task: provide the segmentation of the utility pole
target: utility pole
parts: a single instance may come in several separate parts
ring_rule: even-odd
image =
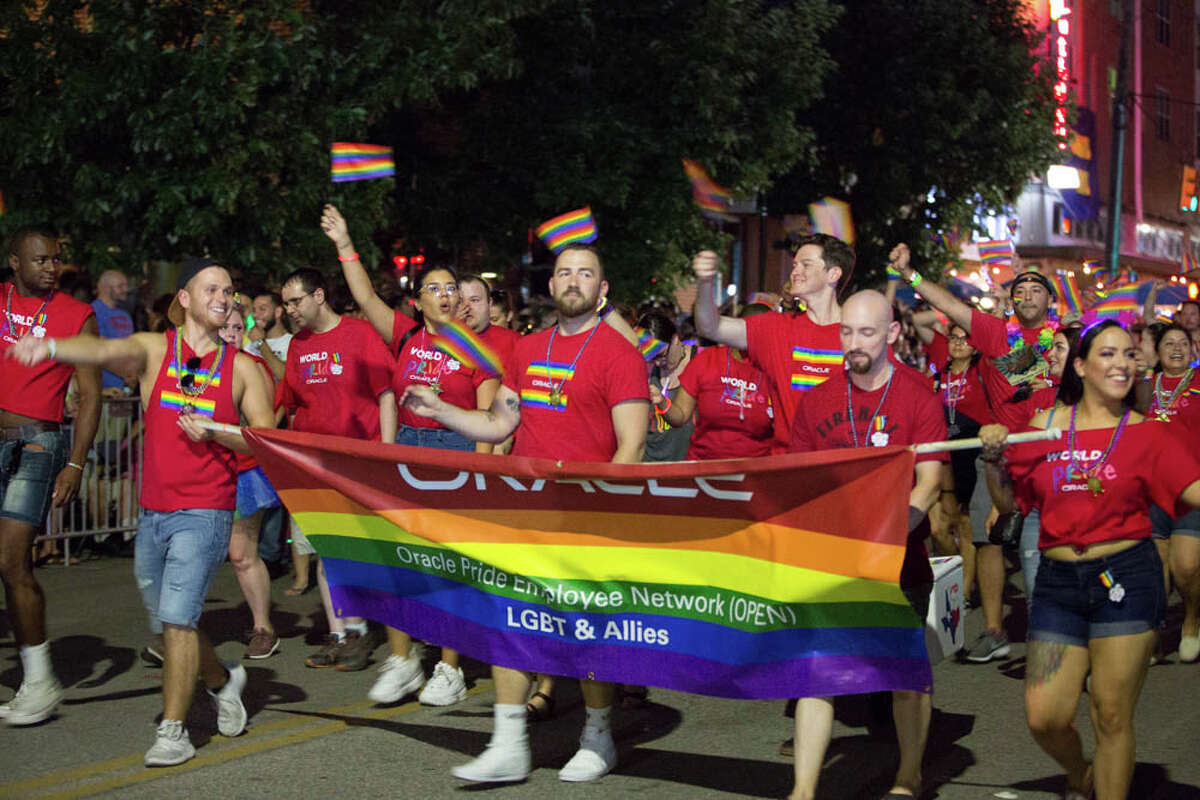
[[[1122,26],[1116,71],[1116,84],[1112,101],[1112,139],[1106,239],[1106,258],[1110,279],[1115,278],[1119,271],[1121,239],[1121,221],[1125,143],[1128,120],[1128,101],[1129,97],[1128,80],[1131,42],[1134,26],[1135,0],[1123,0]]]
[[[757,199],[759,219],[758,268],[758,285],[759,291],[769,291],[765,283],[767,258],[767,238],[766,229],[768,213],[767,209],[765,192],[759,191]]]

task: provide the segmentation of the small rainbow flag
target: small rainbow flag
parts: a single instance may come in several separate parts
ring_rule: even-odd
[[[362,143],[334,142],[331,147],[331,170],[332,182],[344,182],[395,176],[395,165],[392,147]]]
[[[1138,308],[1137,296],[1141,286],[1140,284],[1128,284],[1118,288],[1103,292],[1097,292],[1099,300],[1092,308],[1097,317],[1114,317],[1127,312],[1135,312]]]
[[[1050,278],[1060,301],[1069,311],[1077,313],[1081,312],[1083,307],[1083,299],[1075,276],[1060,272]]]
[[[1009,218],[1006,223],[1006,227],[1010,235],[1010,239],[1016,236],[1019,228],[1019,219],[1015,218]]]
[[[855,240],[855,231],[852,219],[851,208],[849,204],[831,197],[826,197],[814,203],[809,204],[808,208],[814,232],[833,236],[849,244],[853,244]]]
[[[651,360],[655,358],[668,348],[668,344],[653,337],[649,332],[639,326],[635,331],[638,337],[638,345],[639,349],[647,361]]]
[[[977,244],[980,260],[985,266],[1000,266],[1011,265],[1015,253],[1015,249],[1011,240],[1007,239],[997,239],[995,240],[980,240]]]
[[[452,320],[435,326],[436,330],[434,341],[436,347],[474,370],[481,370],[491,375],[502,375],[503,366],[497,354],[482,341],[475,332],[463,323]]]
[[[581,208],[550,219],[538,226],[535,232],[552,252],[557,254],[568,244],[593,242],[597,237],[598,231],[589,206]]]
[[[1181,260],[1178,274],[1185,275],[1200,268],[1195,255],[1189,247],[1185,245],[1182,250]],[[2,213],[2,203],[0,203],[0,213]]]
[[[681,160],[686,174],[692,186],[694,200],[703,215],[711,219],[722,221],[732,221],[737,218],[727,212],[732,196],[729,191],[715,182],[698,162],[686,158]]]

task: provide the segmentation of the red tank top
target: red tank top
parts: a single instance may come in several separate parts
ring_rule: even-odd
[[[251,470],[259,466],[259,464],[253,455],[246,455],[235,451],[238,474]],[[273,386],[275,382],[269,367],[264,359],[253,353],[243,350],[243,354],[253,359],[271,380]]]
[[[219,348],[203,357],[195,376],[196,384],[202,384],[211,370],[216,369],[216,374],[199,397],[187,397],[181,390],[174,360],[177,329],[166,332],[166,350],[145,410],[145,467],[142,478],[141,505],[150,510],[165,512],[196,508],[233,510],[236,498],[236,460],[234,451],[214,442],[195,442],[177,425],[177,418],[185,404],[190,402],[197,413],[219,422],[236,425],[240,419],[232,397],[235,349],[226,347],[221,365],[214,366]],[[181,360],[184,364],[195,355],[186,342],[182,341]]]

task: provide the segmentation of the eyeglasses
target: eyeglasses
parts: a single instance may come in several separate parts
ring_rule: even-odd
[[[306,292],[296,297],[283,300],[283,307],[287,310],[293,310],[299,307],[305,297],[311,296],[313,292]]]
[[[458,287],[453,284],[444,285],[436,284],[428,284],[420,289],[432,295],[439,296],[453,296],[458,294]]]
[[[968,338],[967,336],[960,336],[952,335],[947,337],[949,342],[956,343],[966,343]]]
[[[192,356],[186,363],[185,367],[187,371],[179,380],[180,386],[186,389],[192,389],[195,383],[195,373],[200,369],[201,363],[201,357]]]

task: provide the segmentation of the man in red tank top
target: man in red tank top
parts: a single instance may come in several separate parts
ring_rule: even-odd
[[[237,664],[222,665],[208,639],[196,629],[209,583],[228,551],[236,489],[235,452],[250,453],[240,433],[220,432],[200,425],[201,418],[237,425],[239,414],[253,427],[273,427],[272,405],[250,357],[226,349],[218,334],[233,304],[233,287],[228,271],[207,259],[188,259],[181,268],[177,294],[167,315],[177,327],[164,334],[139,333],[124,339],[102,339],[87,334],[64,339],[25,337],[12,347],[11,356],[30,367],[47,361],[106,368],[116,373],[138,377],[144,411],[146,448],[139,528],[136,542],[135,575],[150,617],[151,632],[164,634],[163,690],[164,709],[156,740],[144,758],[147,767],[180,764],[196,754],[183,724],[199,677],[204,680],[216,707],[219,732],[234,737],[244,730],[247,715],[240,697],[247,676]]]
[[[83,332],[95,335],[98,329],[91,307],[55,290],[61,258],[57,234],[48,228],[21,228],[12,237],[8,262],[14,273],[12,282],[0,283],[0,302],[5,303],[0,328],[0,405],[0,567],[9,613],[23,668],[23,682],[12,702],[0,707],[0,715],[9,726],[34,724],[50,717],[64,693],[53,672],[46,638],[44,596],[32,570],[31,543],[43,526],[50,506],[63,507],[77,495],[88,452],[97,428],[100,405],[99,370],[89,367],[77,370],[56,363],[27,367],[3,355],[24,335],[37,340],[49,336],[71,336]],[[61,429],[65,396],[74,370],[81,402],[68,457],[66,436]]]

